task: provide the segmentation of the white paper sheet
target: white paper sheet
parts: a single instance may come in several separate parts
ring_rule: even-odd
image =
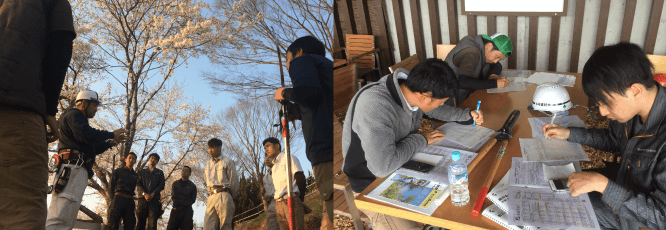
[[[531,126],[532,130],[532,137],[535,138],[545,137],[542,130],[543,125],[550,124],[551,117],[531,117],[527,119]],[[575,127],[579,127],[586,128],[585,122],[577,116],[557,116],[555,119],[554,124],[556,124],[566,128]]]
[[[536,72],[530,76],[527,80],[528,83],[534,83],[539,85],[546,84],[558,84],[563,86],[572,87],[574,86],[576,78],[572,75],[567,75],[551,73],[541,72]]]
[[[498,76],[510,79],[511,78],[525,78],[525,79],[531,76],[531,71],[529,70],[511,70],[507,71],[502,71],[500,75]]]
[[[546,180],[552,180],[565,179],[569,177],[573,172],[576,172],[576,170],[573,163],[565,164],[567,165],[547,165],[542,163],[543,173],[545,181]]]
[[[445,138],[441,139],[440,141],[434,142],[430,145],[445,147],[473,152],[478,152],[478,151],[491,137],[489,137],[491,136],[485,137],[479,142],[473,146],[472,147],[468,147],[450,140]]]
[[[509,186],[525,186],[537,188],[550,188],[549,182],[545,179],[544,174],[542,163],[538,162],[524,162],[522,157],[512,157],[512,164],[509,173],[510,175]]]
[[[487,89],[487,93],[501,93],[517,91],[525,91],[527,90],[525,84],[522,82],[511,82],[511,83],[503,88],[495,88]]]
[[[572,197],[569,192],[555,192],[548,189],[522,188],[518,187],[509,187],[509,213],[508,224],[513,225],[533,226],[542,227],[564,229],[600,229],[598,221],[587,194],[582,194],[577,197]]]
[[[444,139],[446,139],[469,148],[471,148],[477,145],[481,142],[488,139],[495,131],[482,126],[462,125],[454,123],[447,123],[436,129],[442,131],[445,135]]]
[[[565,140],[537,138],[519,138],[523,160],[523,161],[530,162],[567,161],[588,161],[590,160],[580,144],[569,142]]]

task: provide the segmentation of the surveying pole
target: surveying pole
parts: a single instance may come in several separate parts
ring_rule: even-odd
[[[288,196],[287,198],[289,214],[289,226],[290,230],[295,230],[295,222],[294,224],[295,218],[294,211],[293,207],[294,203],[292,200],[293,187],[292,166],[292,161],[290,152],[289,141],[290,138],[289,133],[289,122],[287,118],[289,117],[288,111],[287,104],[285,100],[280,102],[282,111],[281,120],[282,133],[284,146],[284,152],[286,156],[287,160],[287,173],[288,183],[287,188]],[[283,67],[281,59],[281,53],[277,37],[274,28],[271,27],[275,42],[276,46],[276,50],[278,55],[279,65],[281,80],[281,87],[285,87],[284,75],[283,71]]]

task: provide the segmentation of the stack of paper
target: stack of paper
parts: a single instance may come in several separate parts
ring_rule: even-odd
[[[550,124],[551,117],[531,117],[527,119],[531,126],[532,130],[532,134],[533,138],[545,137],[543,133],[542,127],[547,124]],[[574,127],[578,127],[585,128],[586,126],[584,122],[577,116],[557,116],[554,122],[556,124],[566,128]]]
[[[575,76],[571,75],[556,74],[552,73],[540,72],[536,72],[530,76],[527,80],[528,83],[534,83],[539,85],[546,84],[558,84],[564,86],[573,87],[575,83],[576,79]]]

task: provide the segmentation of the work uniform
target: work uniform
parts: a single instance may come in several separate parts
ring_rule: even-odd
[[[172,195],[173,207],[169,219],[167,230],[174,230],[178,229],[183,230],[193,230],[193,212],[192,205],[195,203],[197,195],[197,190],[196,186],[192,181],[180,179],[172,183]]]
[[[119,228],[121,219],[122,219],[124,228],[122,229],[132,229],[135,225],[136,221],[135,214],[134,191],[135,190],[138,178],[138,174],[126,166],[124,166],[113,171],[112,177],[110,183],[110,189],[114,195],[111,205],[108,224],[111,230],[115,230]]]
[[[151,171],[148,166],[139,171],[138,187],[139,197],[137,212],[137,223],[136,230],[142,230],[146,229],[153,230],[157,229],[157,222],[162,214],[162,206],[160,202],[161,193],[164,189],[165,183],[165,179],[163,171],[157,168]],[[150,201],[146,201],[144,194],[154,194]]]
[[[497,80],[488,78],[492,74],[501,74],[502,66],[500,63],[487,63],[485,55],[485,45],[481,35],[468,35],[463,38],[448,54],[445,61],[452,69],[458,78],[459,86],[459,91],[456,100],[459,105],[475,90],[480,89],[486,89],[497,88]],[[447,104],[451,105],[454,100],[448,100]]]
[[[40,0],[23,0],[21,1],[0,1],[0,65],[0,193],[2,197],[0,204],[0,229],[8,228],[31,229],[44,229],[47,212],[47,208],[48,158],[46,132],[44,116],[56,116],[59,96],[71,58],[73,40],[75,36],[71,6],[68,1]]]
[[[286,177],[288,171],[286,154],[283,152],[278,155],[274,160],[271,174],[275,189],[274,198],[276,201],[276,210],[280,229],[289,229],[289,207],[287,197],[288,199],[288,177]],[[292,183],[293,181],[292,190],[293,194],[292,198],[294,223],[294,229],[298,229],[300,230],[304,229],[304,212],[301,198],[299,197],[300,191],[296,182],[295,174],[303,171],[298,158],[292,155],[291,157]]]
[[[359,193],[369,186],[376,178],[388,176],[412,158],[417,151],[427,145],[427,139],[417,131],[424,115],[443,121],[472,121],[470,108],[465,109],[455,108],[447,105],[443,105],[427,113],[418,108],[408,104],[400,88],[398,79],[405,80],[409,73],[403,69],[398,69],[393,73],[385,76],[375,83],[370,84],[361,89],[353,98],[346,115],[347,119],[343,127],[342,148],[344,159],[342,169],[347,176],[354,194]],[[374,229],[421,229],[418,223],[400,218],[368,211],[362,210],[370,219]]]
[[[264,187],[264,191],[263,197],[269,205],[266,211],[266,224],[265,226],[266,230],[278,230],[280,229],[276,213],[276,203],[274,197],[275,192],[275,188],[272,179],[272,173],[270,168],[263,178]]]
[[[664,138],[666,134],[666,89],[655,82],[658,92],[645,123],[642,123],[641,118],[637,115],[625,123],[620,123],[614,120],[610,120],[608,129],[598,129],[570,128],[570,134],[569,141],[583,144],[602,151],[620,152],[621,160],[618,171],[607,173],[603,176],[610,178],[603,194],[596,192],[588,193],[599,223],[603,229],[636,229],[642,227],[654,230],[661,229],[666,229],[666,176],[666,142]]]
[[[79,152],[80,159],[74,159],[63,162],[60,168],[61,172],[66,166],[71,169],[70,179],[64,189],[59,194],[54,191],[48,213],[48,218],[46,222],[46,229],[72,229],[76,220],[78,211],[88,181],[93,175],[92,166],[97,155],[103,153],[111,147],[110,140],[114,138],[114,133],[107,131],[94,129],[88,124],[88,119],[83,112],[75,108],[65,111],[59,121],[61,135],[58,146],[59,152],[69,152],[71,157],[75,151]]]
[[[213,159],[209,160],[205,166],[206,183],[209,194],[204,221],[204,230],[231,230],[233,225],[232,221],[235,209],[235,205],[232,198],[237,195],[240,184],[239,178],[236,170],[234,161],[221,155],[217,160]]]
[[[289,74],[294,88],[288,88],[283,91],[283,95],[286,100],[292,101],[300,106],[301,120],[303,137],[306,145],[306,155],[313,168],[316,184],[326,208],[324,210],[329,219],[329,223],[333,223],[333,124],[330,122],[333,118],[333,64],[331,60],[321,55],[308,54],[293,59],[290,63]]]

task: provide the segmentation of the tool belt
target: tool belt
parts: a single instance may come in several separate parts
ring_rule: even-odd
[[[133,199],[135,198],[131,195],[128,195],[123,193],[117,192],[115,192],[114,195],[119,196],[121,196],[129,199]]]
[[[74,149],[63,149],[59,150],[58,155],[60,159],[62,164],[70,164],[83,165],[84,163],[88,163],[93,159],[84,156],[84,153]]]
[[[175,206],[171,209],[174,210],[186,209],[189,207],[187,206]]]
[[[224,187],[210,187],[209,190],[209,194],[212,195],[217,193],[224,192],[230,193],[229,189]]]

